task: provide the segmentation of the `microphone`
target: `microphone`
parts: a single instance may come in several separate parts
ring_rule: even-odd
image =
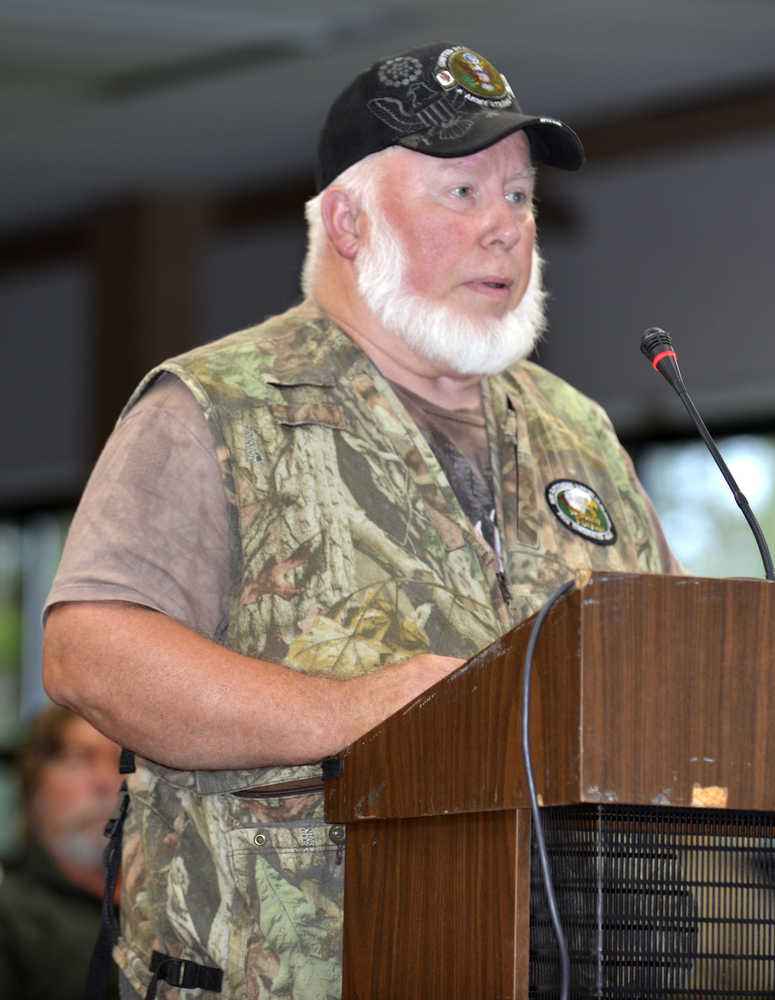
[[[725,462],[687,391],[677,363],[677,356],[669,333],[657,327],[650,327],[643,332],[640,345],[641,352],[649,359],[653,368],[664,377],[678,394],[726,481],[755,538],[762,559],[766,580],[775,581],[775,572],[769,550],[760,526],[750,507],[746,498],[740,490],[731,472]]]

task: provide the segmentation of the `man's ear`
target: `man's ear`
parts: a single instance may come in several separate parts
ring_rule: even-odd
[[[333,188],[324,193],[321,207],[322,219],[330,240],[337,251],[343,257],[351,261],[355,257],[361,237],[357,211],[348,192],[340,188]]]

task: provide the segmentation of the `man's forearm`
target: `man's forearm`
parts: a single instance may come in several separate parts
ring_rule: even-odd
[[[464,661],[426,654],[362,677],[344,681],[309,676],[270,662],[254,659],[221,647],[165,615],[140,606],[115,602],[74,602],[55,606],[48,615],[44,645],[44,684],[51,697],[81,713],[110,738],[159,763],[181,769],[227,769],[314,762],[343,748]]]

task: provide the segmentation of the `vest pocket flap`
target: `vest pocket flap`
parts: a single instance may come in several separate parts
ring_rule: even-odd
[[[345,429],[346,424],[343,412],[340,406],[324,403],[307,402],[295,404],[287,404],[275,403],[271,404],[271,412],[278,423],[289,426],[317,425],[341,430]]]

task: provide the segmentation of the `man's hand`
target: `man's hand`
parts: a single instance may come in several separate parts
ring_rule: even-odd
[[[342,731],[351,734],[339,749],[356,739],[401,708],[434,684],[466,662],[462,659],[432,654],[419,654],[402,662],[347,681],[337,682],[346,686],[347,690],[341,707],[346,716],[342,722]]]

